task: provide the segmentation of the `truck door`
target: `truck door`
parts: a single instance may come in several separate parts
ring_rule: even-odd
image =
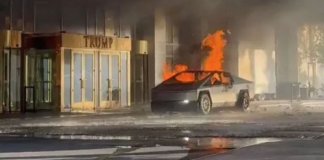
[[[209,83],[208,81],[208,83],[210,87],[210,94],[213,104],[214,108],[215,107],[223,106],[225,104],[226,96],[227,92],[225,87],[222,85],[220,75],[219,73],[215,73],[211,78]]]
[[[224,94],[223,92],[224,96],[225,104],[223,105],[227,106],[231,106],[235,105],[237,98],[235,86],[233,86],[233,80],[230,74],[228,73],[221,73],[220,76],[221,74],[220,78],[221,76],[221,82],[224,89]]]

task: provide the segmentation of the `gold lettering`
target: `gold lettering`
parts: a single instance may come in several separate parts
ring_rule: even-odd
[[[101,38],[99,37],[94,37],[95,41],[96,48],[100,48],[101,44],[100,46],[101,40]]]
[[[111,37],[104,37],[88,36],[84,36],[85,43],[85,47],[90,48],[105,48],[109,49],[112,48],[113,40],[113,38]]]
[[[84,36],[85,42],[85,46],[88,47],[88,44],[89,36]]]
[[[107,37],[103,37],[102,40],[102,48],[111,48],[110,46],[108,47],[108,38]]]
[[[113,40],[113,38],[109,37],[109,48],[113,47],[112,46]]]
[[[90,48],[95,48],[96,46],[95,42],[95,38],[94,37],[90,37]]]

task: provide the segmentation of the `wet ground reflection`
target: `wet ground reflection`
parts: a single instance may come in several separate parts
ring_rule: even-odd
[[[220,154],[225,153],[234,149],[255,145],[263,143],[271,142],[275,142],[282,141],[282,139],[274,138],[230,138],[210,137],[194,138],[184,137],[183,140],[187,142],[187,147],[190,148],[189,153],[188,151],[188,156],[182,159],[190,159],[197,158],[214,154]]]

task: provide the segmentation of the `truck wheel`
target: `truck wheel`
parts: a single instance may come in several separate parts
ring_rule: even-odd
[[[209,114],[212,108],[212,103],[209,95],[205,93],[204,93],[199,96],[198,109],[199,113],[201,113],[205,115]]]
[[[243,110],[247,110],[250,104],[250,99],[249,95],[247,91],[243,91],[245,92],[241,92],[241,93],[238,100],[238,104],[237,104],[239,108],[241,108]]]

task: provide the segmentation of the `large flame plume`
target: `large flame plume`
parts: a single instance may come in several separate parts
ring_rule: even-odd
[[[209,71],[222,71],[224,70],[223,66],[224,58],[224,49],[226,45],[227,41],[224,36],[225,36],[225,32],[223,30],[219,30],[212,34],[210,34],[205,38],[203,40],[201,44],[202,49],[203,48],[208,48],[209,50],[208,56],[205,59],[202,64],[202,70]],[[171,78],[171,77],[180,72],[185,71],[189,69],[188,65],[182,64],[176,64],[173,69],[170,64],[165,64],[163,72],[163,76],[164,80]],[[183,75],[177,77],[177,80],[185,83],[186,82],[190,82],[194,81],[194,75],[187,73],[189,74],[181,74]]]
[[[222,31],[218,31],[213,34],[207,36],[202,42],[202,46],[203,48],[206,47],[210,48],[210,50],[209,54],[203,63],[203,70],[208,71],[222,71],[224,70],[223,66],[224,60],[224,49],[226,45],[227,42],[225,38],[224,39],[225,33],[225,32],[221,30]]]

